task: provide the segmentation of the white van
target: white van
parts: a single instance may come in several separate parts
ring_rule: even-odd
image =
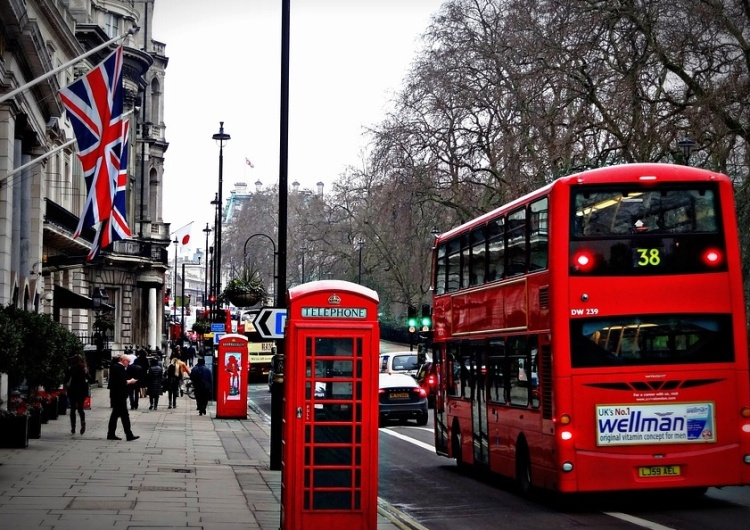
[[[379,357],[379,371],[382,373],[402,373],[410,375],[416,378],[419,368],[417,351],[397,351],[393,352],[381,353]]]

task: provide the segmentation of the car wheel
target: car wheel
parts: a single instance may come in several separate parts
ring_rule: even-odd
[[[428,421],[428,415],[426,412],[425,414],[419,417],[418,416],[417,423],[419,426],[423,426],[427,425]]]

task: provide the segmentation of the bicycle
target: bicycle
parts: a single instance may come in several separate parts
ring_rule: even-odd
[[[182,384],[182,392],[186,395],[191,399],[195,399],[195,390],[192,382],[190,379],[184,378]]]

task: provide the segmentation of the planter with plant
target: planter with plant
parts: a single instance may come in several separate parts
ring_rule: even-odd
[[[245,271],[241,276],[230,280],[221,294],[221,300],[230,302],[237,307],[251,307],[263,301],[267,296],[267,291],[258,274]]]

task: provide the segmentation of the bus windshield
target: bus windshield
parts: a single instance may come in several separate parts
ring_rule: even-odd
[[[582,188],[573,193],[573,210],[574,214],[573,237],[602,236],[617,236],[658,232],[670,234],[681,233],[717,233],[717,209],[714,190],[707,187],[661,187],[654,188],[600,188],[590,189]]]
[[[575,276],[625,276],[689,274],[726,271],[725,248],[719,218],[718,194],[711,184],[684,186],[669,184],[656,187],[617,186],[581,187],[571,192],[570,275]]]
[[[574,368],[622,365],[683,364],[729,362],[734,361],[734,351],[731,330],[731,319],[729,315],[706,315],[696,316],[674,315],[652,315],[636,317],[630,316],[595,319],[581,319],[571,321],[571,363]]]

